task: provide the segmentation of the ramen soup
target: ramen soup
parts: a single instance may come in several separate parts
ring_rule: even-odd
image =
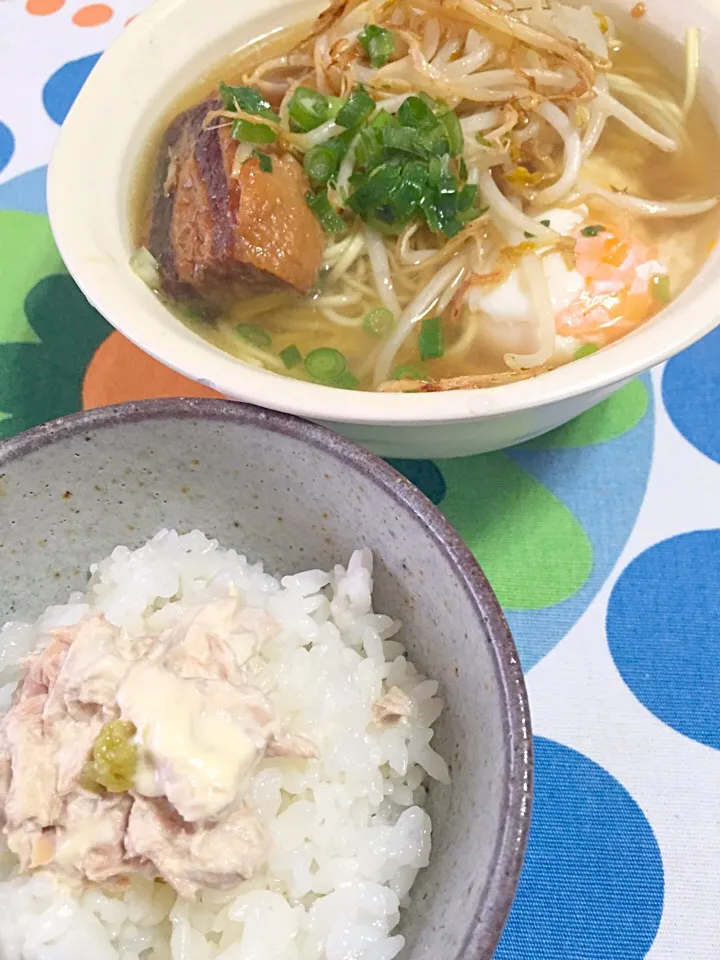
[[[532,376],[599,350],[651,319],[692,279],[710,250],[718,228],[718,136],[698,100],[699,34],[687,29],[685,78],[678,78],[618,31],[609,15],[546,0],[451,0],[389,0],[385,2],[338,0],[314,22],[245,49],[187,97],[151,152],[153,162],[142,174],[134,267],[184,322],[209,342],[248,363],[288,376],[339,387],[387,391],[418,391],[490,386]]]

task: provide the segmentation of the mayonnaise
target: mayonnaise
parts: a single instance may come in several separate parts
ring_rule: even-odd
[[[122,718],[135,724],[141,758],[135,780],[136,792],[149,797],[166,796],[184,820],[191,822],[215,817],[237,800],[244,785],[267,741],[261,726],[243,704],[244,699],[256,700],[259,692],[232,685],[222,680],[185,679],[153,663],[145,661],[133,666],[116,694]]]

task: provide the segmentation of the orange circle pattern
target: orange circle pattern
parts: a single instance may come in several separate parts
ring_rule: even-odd
[[[35,16],[48,16],[58,11],[64,6],[65,0],[27,0],[25,8],[28,13]]]
[[[83,27],[91,27],[101,25],[109,21],[113,15],[113,9],[105,3],[95,3],[83,7],[76,11],[71,20],[75,25]]]
[[[222,398],[221,394],[201,384],[188,379],[161,364],[142,351],[116,331],[113,331],[97,350],[85,372],[82,393],[83,410],[131,401],[164,397],[197,397]]]
[[[72,22],[78,27],[95,27],[106,23],[115,15],[112,7],[105,3],[92,3],[82,7],[76,11],[72,17]],[[64,7],[66,0],[26,0],[25,7],[27,13],[34,16],[45,17],[55,13]],[[127,22],[134,18],[132,17]]]

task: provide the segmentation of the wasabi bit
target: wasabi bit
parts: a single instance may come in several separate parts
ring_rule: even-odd
[[[98,792],[101,787],[111,793],[121,793],[130,789],[133,783],[138,763],[138,752],[137,745],[131,741],[137,731],[133,723],[121,720],[113,720],[104,725],[93,744],[92,757],[85,766],[80,782],[83,787],[92,792]]]

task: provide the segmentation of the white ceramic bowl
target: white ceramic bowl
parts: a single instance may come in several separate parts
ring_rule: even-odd
[[[159,361],[227,396],[317,420],[381,454],[402,457],[449,457],[475,453],[512,445],[560,425],[606,397],[633,376],[679,352],[715,327],[720,316],[720,248],[716,248],[699,276],[677,300],[646,326],[601,352],[534,379],[490,389],[430,394],[391,395],[345,391],[290,379],[249,366],[206,343],[175,319],[127,265],[132,249],[128,214],[131,183],[150,130],[178,97],[210,67],[256,37],[287,24],[307,19],[320,9],[317,3],[289,3],[285,0],[158,0],[132,23],[96,66],[65,122],[50,169],[48,185],[50,220],[62,257],[88,299],[120,332]],[[682,70],[682,40],[687,26],[698,26],[703,34],[702,95],[717,123],[720,118],[720,3],[716,0],[651,0],[646,17],[632,29],[644,32],[663,59]],[[619,0],[610,10],[625,19],[635,0]]]

